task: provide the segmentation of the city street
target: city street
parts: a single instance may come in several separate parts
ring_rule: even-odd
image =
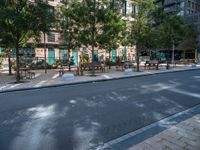
[[[194,70],[192,71],[178,72],[137,77],[101,82],[97,82],[48,88],[11,92],[0,93],[0,150],[86,150],[97,145],[114,139],[148,125],[176,113],[183,111],[200,103],[200,70]]]

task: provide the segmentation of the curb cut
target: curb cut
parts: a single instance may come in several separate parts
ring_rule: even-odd
[[[135,75],[130,75],[119,77],[115,77],[107,79],[100,79],[84,81],[68,83],[55,84],[51,85],[42,86],[38,87],[34,87],[22,88],[6,90],[0,91],[0,94],[5,93],[14,92],[23,91],[32,90],[43,89],[47,88],[60,87],[70,85],[68,86],[77,85],[89,83],[102,82],[103,82],[115,80],[122,79],[126,79],[140,77],[156,75],[160,74],[164,74],[180,72],[191,71],[200,70],[200,68],[191,68],[189,69],[175,70],[171,70],[163,71],[152,73],[147,73]]]

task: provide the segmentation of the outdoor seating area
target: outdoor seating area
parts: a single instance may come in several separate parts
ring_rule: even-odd
[[[75,74],[73,75],[79,75],[79,67],[75,65],[71,65],[69,70],[69,66],[62,66],[58,67],[58,72],[60,77],[65,73],[67,72],[71,72]]]
[[[81,64],[80,69],[81,75],[83,75],[83,72],[86,71],[91,71],[94,67],[94,70],[100,70],[101,72],[105,72],[106,65],[98,62],[93,63],[95,64],[89,63],[85,63]]]
[[[116,70],[119,71],[124,71],[126,69],[134,69],[135,65],[134,67],[134,62],[128,61],[124,61],[126,62],[121,62],[116,65]]]
[[[24,67],[26,68],[19,68],[20,74],[20,78],[23,79],[35,79],[35,72],[34,72],[28,67]]]
[[[154,69],[158,70],[159,68],[159,64],[161,63],[157,60],[153,60],[149,61],[146,61],[145,64],[145,69]]]

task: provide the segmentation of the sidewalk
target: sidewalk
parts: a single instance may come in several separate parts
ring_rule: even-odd
[[[141,70],[141,72],[135,72],[135,71],[131,74],[127,74],[126,75],[124,71],[118,71],[113,67],[112,69],[108,69],[108,71],[102,73],[101,71],[96,72],[97,77],[91,77],[90,78],[89,73],[86,72],[84,76],[75,76],[75,80],[64,81],[62,77],[59,77],[58,70],[48,70],[47,74],[44,73],[44,70],[33,70],[36,74],[36,78],[35,79],[27,80],[26,79],[24,83],[21,83],[15,84],[15,79],[14,75],[10,76],[8,75],[8,71],[6,71],[0,70],[0,92],[3,91],[20,89],[29,88],[36,88],[46,86],[50,86],[63,84],[67,84],[85,82],[100,80],[104,80],[115,79],[119,78],[132,77],[144,75],[148,75],[160,73],[164,73],[177,71],[181,71],[195,69],[200,69],[200,66],[196,67],[186,66],[179,66],[175,68],[171,68],[170,70],[161,69],[163,70]]]
[[[128,149],[129,150],[200,150],[200,114],[194,116],[193,117],[182,122],[162,132],[142,142]]]
[[[184,111],[154,123],[130,133],[106,143],[105,142],[103,146],[101,146],[96,150],[200,150],[200,104],[196,106]]]

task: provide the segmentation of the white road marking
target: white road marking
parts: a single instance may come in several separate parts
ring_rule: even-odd
[[[107,78],[105,79],[110,79],[111,77],[107,75],[104,74],[103,77]]]
[[[14,88],[22,84],[15,84],[13,85],[12,85],[8,88]]]
[[[32,87],[38,87],[43,85],[48,81],[45,80],[43,81],[41,81]]]
[[[57,74],[56,74],[51,78],[54,79],[59,77],[59,76],[58,72]]]

